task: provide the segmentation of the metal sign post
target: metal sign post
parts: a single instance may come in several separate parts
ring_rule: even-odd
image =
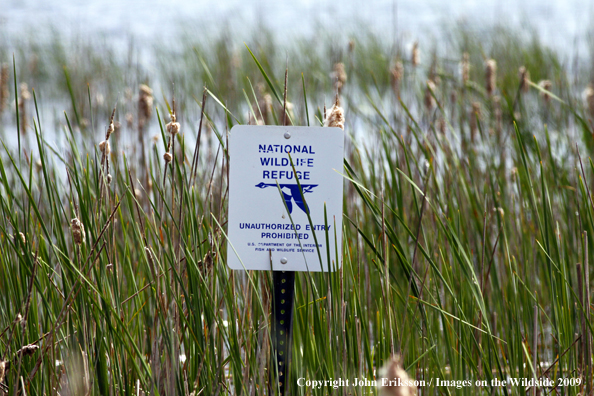
[[[339,268],[342,262],[333,252],[341,252],[343,180],[340,172],[343,166],[344,132],[339,128],[272,126],[238,126],[232,128],[229,138],[229,203],[227,263],[232,270],[273,270],[272,328],[272,362],[277,366],[270,370],[270,394],[274,394],[277,384],[281,396],[286,393],[292,343],[292,319],[294,296],[295,271],[319,272]],[[331,263],[321,262],[320,257],[325,258],[329,256],[333,258]],[[327,238],[321,237],[327,232],[333,237]]]
[[[272,347],[271,355],[273,364],[276,364],[276,370],[270,369],[270,394],[274,394],[274,377],[276,376],[280,394],[284,396],[285,392],[292,344],[292,317],[294,302],[294,293],[295,271],[273,271],[273,297],[272,304],[273,306],[271,324],[272,323]]]

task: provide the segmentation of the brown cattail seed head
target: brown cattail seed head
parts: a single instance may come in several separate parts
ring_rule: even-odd
[[[171,162],[172,160],[172,154],[168,152],[166,152],[163,157],[166,163],[167,164]]]
[[[461,75],[463,83],[465,84],[469,81],[470,75],[470,60],[468,52],[464,52],[460,66],[461,70]]]
[[[28,85],[25,83],[20,83],[20,96],[18,104],[19,110],[21,129],[21,134],[25,135],[28,124],[27,125],[27,118],[28,120],[26,109],[27,111],[26,102],[30,99],[30,94],[28,90]]]
[[[413,385],[406,386],[401,384],[408,384],[410,379],[406,371],[402,368],[399,355],[395,355],[390,360],[380,371],[381,380],[379,381],[380,395],[385,396],[412,396],[416,395],[417,391],[416,387]]]
[[[166,125],[166,129],[169,134],[173,136],[174,136],[179,132],[180,128],[180,124],[176,121],[176,117],[175,113],[171,113],[170,116],[171,122],[170,122]]]
[[[265,106],[268,108],[272,107],[272,103],[273,103],[271,94],[270,96],[268,93],[263,96]]]
[[[9,78],[9,65],[5,63],[1,65],[0,72],[0,114],[2,114],[8,100],[9,92],[8,80]]]
[[[424,99],[424,103],[427,110],[427,111],[431,111],[436,105],[435,100],[433,96],[433,92],[434,92],[436,87],[433,81],[431,80],[427,80],[425,94]]]
[[[166,125],[167,132],[172,135],[176,135],[179,131],[180,129],[180,124],[176,122],[171,122]]]
[[[418,42],[414,42],[412,49],[411,56],[411,62],[414,68],[420,64],[420,53],[419,49]]]
[[[133,128],[134,120],[134,118],[133,114],[129,113],[128,112],[125,116],[126,122],[128,128],[131,129]]]
[[[344,130],[344,123],[345,121],[343,108],[339,106],[338,100],[337,103],[332,106],[327,112],[327,117],[325,118],[324,125],[326,127],[338,127]]]
[[[351,53],[354,51],[355,47],[355,41],[352,39],[351,39],[348,44],[348,52]]]
[[[150,97],[152,98],[153,91],[152,90],[148,85],[144,84],[140,84],[139,87],[139,92],[141,97]]]
[[[547,91],[550,91],[552,87],[552,82],[549,80],[541,80],[538,84],[541,88]],[[540,94],[547,103],[550,101],[550,94],[546,92],[541,91]]]
[[[112,120],[109,125],[106,134],[106,140],[109,139],[110,135],[115,131],[115,127],[113,121],[114,120]]]
[[[109,141],[105,140],[101,142],[100,141],[99,147],[100,151],[106,156],[109,156],[110,154],[110,145]]]
[[[400,96],[400,84],[403,77],[404,72],[404,68],[402,63],[401,61],[397,61],[394,65],[394,67],[390,70],[391,74],[391,81],[393,90],[395,95],[398,97]]]
[[[591,84],[584,90],[583,94],[590,116],[594,116],[594,88]]]
[[[153,102],[152,89],[142,83],[139,87],[139,99],[138,103],[139,109],[139,122],[142,126],[150,118],[152,109]]]
[[[213,264],[213,258],[210,252],[207,252],[203,259],[203,263],[205,271],[209,271],[212,268]]]
[[[487,90],[488,95],[492,95],[496,88],[496,73],[497,65],[495,59],[488,59],[485,65],[486,92]]]
[[[79,246],[85,243],[85,233],[84,226],[80,221],[78,218],[75,218],[71,220],[71,230],[73,234],[74,242]]]
[[[25,101],[30,99],[31,95],[28,89],[28,87],[27,83],[21,83],[19,87],[20,87],[20,94],[21,100]]]
[[[333,71],[331,74],[332,79],[333,77],[334,83],[334,89],[339,93],[341,92],[343,87],[347,80],[347,75],[345,69],[345,67],[343,63],[339,62],[334,65]]]
[[[17,351],[17,355],[20,355],[24,357],[33,355],[39,348],[39,346],[38,345],[30,344],[23,347]]]
[[[528,70],[527,70],[525,66],[521,66],[519,69],[520,85],[520,91],[524,93],[528,92],[529,88],[530,74]]]

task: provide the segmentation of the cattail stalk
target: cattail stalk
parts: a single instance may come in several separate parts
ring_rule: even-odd
[[[170,114],[170,122],[166,126],[166,130],[169,136],[168,141],[167,151],[163,157],[165,162],[165,166],[162,185],[163,191],[165,190],[166,177],[169,164],[173,161],[175,154],[175,139],[180,130],[180,125],[177,121],[177,117],[175,111],[175,98],[172,101],[172,111]],[[175,183],[174,179],[175,173],[172,168],[172,179],[171,183],[172,189],[172,206],[175,202],[174,201]],[[163,196],[161,211],[163,207],[164,202],[164,198]],[[175,212],[175,207],[173,206],[173,212]]]
[[[114,107],[111,115],[108,127],[106,131],[105,138],[106,139],[99,144],[100,151],[102,152],[102,159],[101,161],[105,175],[109,175],[109,156],[111,152],[109,140],[111,135],[113,134],[115,130],[114,119],[115,115],[116,107]]]
[[[96,213],[99,213],[100,207],[103,201],[104,189],[107,195],[108,186],[111,184],[112,178],[109,172],[109,162],[111,151],[111,146],[109,141],[110,137],[115,131],[114,119],[115,115],[116,107],[114,106],[106,132],[105,139],[101,142],[100,142],[98,147],[102,154],[101,159],[101,173],[103,177],[103,182],[102,187],[100,191],[100,196],[97,202]]]

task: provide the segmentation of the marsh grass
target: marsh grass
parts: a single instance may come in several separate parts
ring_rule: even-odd
[[[571,78],[557,55],[534,40],[525,40],[497,27],[484,39],[461,28],[448,39],[448,56],[419,47],[421,64],[414,65],[404,46],[389,47],[381,38],[363,32],[348,46],[323,35],[315,46],[303,39],[281,47],[270,34],[260,33],[245,48],[227,34],[208,42],[185,39],[178,48],[156,47],[154,63],[145,64],[132,43],[127,57],[104,44],[84,43],[70,48],[58,38],[43,46],[16,38],[10,97],[12,110],[4,111],[0,162],[0,360],[10,363],[0,393],[25,394],[177,395],[267,394],[270,363],[271,276],[268,272],[231,271],[226,267],[227,134],[233,125],[258,120],[271,124],[321,125],[337,94],[333,66],[340,62],[347,77],[340,85],[346,135],[343,245],[341,270],[324,274],[301,273],[296,276],[292,364],[287,381],[289,394],[375,394],[376,388],[363,387],[310,389],[296,386],[296,379],[376,379],[376,371],[398,353],[410,378],[463,380],[547,377],[582,379],[582,385],[556,388],[558,394],[573,395],[592,389],[592,333],[589,261],[594,222],[594,206],[590,189],[594,172],[592,124],[579,95],[587,84],[586,70]],[[520,394],[519,388],[439,388],[427,385],[419,394]],[[139,127],[137,86],[152,82],[155,113]],[[107,183],[99,144],[108,129],[114,102],[117,106],[109,163],[111,183]],[[182,132],[172,136],[170,163],[163,160],[173,82],[175,86],[175,113]],[[26,81],[31,89],[25,134],[19,133],[17,86]],[[491,58],[497,61],[496,87],[490,96],[485,88],[484,62]],[[533,80],[527,93],[521,90],[518,69],[525,66]],[[70,223],[76,217],[84,227],[86,240],[78,245]],[[287,100],[294,104],[292,116],[281,97],[288,57]],[[537,81],[551,80],[550,101],[543,101]],[[393,65],[398,64],[398,95],[392,85]],[[468,80],[458,71],[468,52]],[[3,50],[0,63],[13,61]],[[62,105],[64,112],[48,110]]]

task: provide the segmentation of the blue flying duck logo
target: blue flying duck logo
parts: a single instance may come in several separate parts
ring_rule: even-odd
[[[304,213],[309,214],[309,210],[306,204],[302,198],[302,194],[309,193],[313,192],[313,189],[319,185],[315,184],[301,184],[301,191],[298,184],[278,184],[279,188],[280,186],[287,207],[290,215],[292,212],[293,206],[292,201],[296,202],[295,203]],[[254,186],[263,189],[269,187],[277,187],[277,184],[267,184],[262,182]]]

